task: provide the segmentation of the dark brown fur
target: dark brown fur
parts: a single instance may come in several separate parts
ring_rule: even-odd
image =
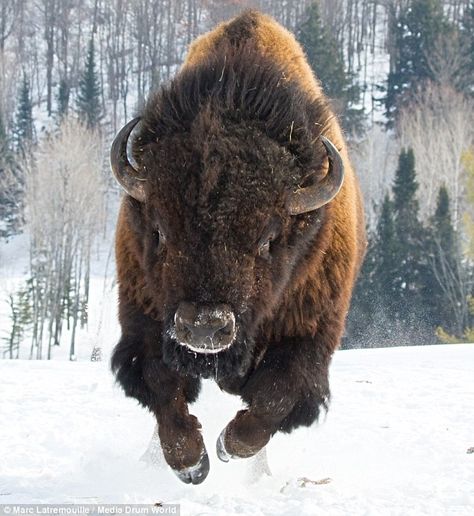
[[[249,456],[261,449],[276,430],[288,431],[313,422],[329,398],[328,369],[333,352],[339,344],[355,278],[365,247],[364,225],[359,191],[337,122],[291,35],[270,19],[252,11],[216,29],[193,44],[186,64],[171,84],[152,96],[144,109],[133,151],[141,172],[147,176],[145,204],[126,196],[118,220],[116,248],[122,334],[111,363],[124,390],[155,413],[166,460],[175,470],[196,464],[204,449],[198,421],[187,413],[187,403],[197,399],[201,377],[213,377],[224,390],[240,395],[250,408],[237,414],[226,430],[226,449],[236,456]],[[172,333],[173,317],[181,300],[199,303],[226,303],[234,309],[238,328],[237,341],[228,349],[216,355],[197,355],[174,341]],[[327,170],[326,152],[318,136],[327,135],[341,151],[347,169],[343,188],[332,202],[317,211],[291,217],[284,206],[287,194],[299,186],[306,186],[310,176],[323,176]],[[269,260],[257,255],[258,243],[269,231],[275,234]],[[288,56],[288,67],[280,53],[289,47],[296,57]],[[159,231],[166,236],[166,242],[159,242]]]

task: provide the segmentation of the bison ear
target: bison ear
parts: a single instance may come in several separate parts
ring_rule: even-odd
[[[287,202],[287,209],[291,215],[296,215],[315,210],[330,202],[338,193],[342,186],[344,178],[344,164],[340,153],[331,141],[323,136],[320,137],[327,151],[329,162],[329,170],[325,177],[317,183],[307,187],[299,189],[289,195]]]
[[[145,196],[144,183],[146,179],[138,177],[138,173],[130,163],[127,154],[127,144],[129,136],[134,128],[140,120],[138,116],[129,122],[119,131],[112,144],[110,158],[111,168],[117,181],[126,192],[132,197],[141,202],[145,202]]]

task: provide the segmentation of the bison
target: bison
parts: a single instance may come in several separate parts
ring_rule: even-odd
[[[122,200],[116,232],[116,257],[119,291],[119,318],[123,334],[112,355],[112,368],[125,392],[150,410],[155,416],[165,460],[185,483],[201,483],[210,471],[199,420],[188,412],[188,405],[197,399],[202,378],[213,378],[222,390],[240,396],[246,405],[222,431],[216,446],[219,459],[251,457],[264,448],[276,431],[289,432],[302,425],[311,425],[329,401],[328,369],[332,355],[340,341],[355,279],[365,248],[364,219],[360,193],[338,121],[294,37],[271,18],[250,10],[197,39],[191,46],[185,63],[171,82],[150,96],[139,116],[121,128],[111,148],[111,168],[126,194]],[[131,142],[130,158],[126,153],[129,138]]]

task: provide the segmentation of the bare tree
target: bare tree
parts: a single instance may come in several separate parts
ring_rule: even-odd
[[[399,150],[399,145],[393,134],[385,132],[380,125],[374,124],[367,132],[362,140],[351,141],[351,155],[357,174],[359,178],[364,199],[368,226],[374,230],[383,199],[386,193],[390,189],[397,165]]]
[[[469,308],[468,301],[472,288],[472,281],[470,281],[468,270],[465,263],[465,258],[462,254],[460,249],[456,249],[454,255],[448,256],[442,242],[437,238],[434,242],[435,246],[433,254],[429,256],[428,262],[443,293],[444,302],[449,303],[449,308],[453,315],[456,323],[456,335],[460,337],[468,326],[469,320]]]
[[[439,35],[430,52],[426,57],[432,76],[435,82],[444,87],[453,88],[459,91],[469,91],[471,79],[469,71],[469,65],[470,61],[469,50],[462,41],[459,31],[455,30],[450,31]]]
[[[59,7],[59,3],[58,0],[42,0],[41,8],[44,21],[43,25],[44,31],[44,38],[46,42],[46,69],[47,109],[48,115],[52,115],[52,79],[55,50],[54,46],[56,29],[56,18]]]
[[[64,119],[57,134],[45,137],[39,144],[33,155],[28,168],[26,187],[27,207],[27,222],[30,234],[30,287],[33,303],[33,326],[32,355],[39,359],[44,357],[43,346],[47,344],[47,359],[52,357],[52,346],[60,344],[64,320],[70,331],[70,360],[75,359],[75,340],[77,327],[84,318],[87,305],[91,247],[101,223],[104,187],[101,169],[103,150],[101,138],[73,119]]]
[[[17,22],[23,7],[25,0],[2,0],[0,7],[0,53],[3,53],[5,49],[5,43],[7,39],[14,31],[16,22]]]
[[[447,186],[452,202],[453,226],[458,229],[462,216],[464,165],[463,167],[463,156],[473,143],[474,129],[472,122],[474,118],[474,106],[472,101],[449,87],[430,83],[420,90],[412,103],[403,110],[400,117],[399,133],[401,146],[413,148],[415,155],[418,181],[420,185],[419,191],[420,215],[422,219],[427,219],[434,211],[437,193],[442,183]]]
[[[133,54],[133,49],[127,38],[127,28],[130,21],[130,5],[122,0],[115,0],[108,3],[104,6],[103,14],[105,22],[105,30],[107,35],[105,43],[106,48],[107,73],[108,97],[111,102],[111,115],[114,133],[117,129],[117,125],[127,118],[127,99],[129,91],[129,78],[132,72]],[[122,116],[119,116],[119,112],[121,101],[123,102],[123,111]]]

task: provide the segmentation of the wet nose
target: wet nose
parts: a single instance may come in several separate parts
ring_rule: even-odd
[[[186,302],[181,302],[175,314],[175,326],[176,336],[179,343],[185,345],[198,352],[205,353],[216,353],[230,346],[235,338],[235,317],[232,310],[228,305],[222,304],[211,306],[200,306],[194,303]]]

